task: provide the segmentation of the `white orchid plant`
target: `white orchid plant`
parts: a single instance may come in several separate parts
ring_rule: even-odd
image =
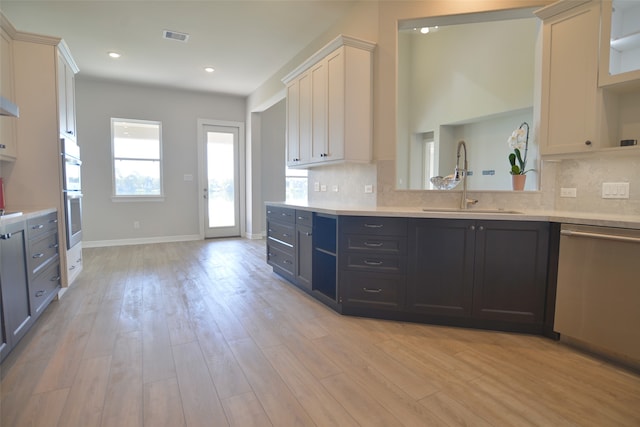
[[[508,140],[508,144],[513,151],[508,157],[511,166],[510,175],[523,175],[534,169],[527,170],[526,166],[528,150],[529,130],[529,125],[524,121],[511,135]],[[524,157],[522,154],[522,150],[524,150]]]

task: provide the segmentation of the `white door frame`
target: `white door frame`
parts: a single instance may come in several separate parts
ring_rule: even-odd
[[[206,134],[204,130],[205,126],[215,126],[232,127],[238,129],[239,158],[238,173],[239,178],[238,187],[239,205],[240,235],[244,237],[246,228],[245,224],[246,218],[246,184],[245,161],[245,126],[244,122],[218,120],[212,119],[197,119],[197,134],[198,142],[197,146],[198,166],[198,186],[197,193],[198,197],[199,227],[199,231],[200,239],[205,240],[205,200],[203,196],[203,189],[208,187],[206,168],[206,158],[204,146]]]

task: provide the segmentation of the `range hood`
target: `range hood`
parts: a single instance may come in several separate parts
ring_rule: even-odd
[[[19,117],[19,109],[17,105],[16,105],[5,97],[0,96],[0,115],[4,116]]]

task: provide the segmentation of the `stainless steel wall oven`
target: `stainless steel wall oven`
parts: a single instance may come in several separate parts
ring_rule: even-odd
[[[82,197],[83,197],[81,185],[81,164],[79,147],[73,140],[64,138],[61,140],[63,175],[63,193],[65,204],[66,237],[67,245],[67,249],[70,249],[82,240]]]

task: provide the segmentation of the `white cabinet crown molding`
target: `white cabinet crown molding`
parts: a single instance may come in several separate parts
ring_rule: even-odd
[[[288,74],[282,79],[283,84],[287,84],[299,75],[304,72],[329,54],[335,50],[343,46],[349,46],[372,52],[375,48],[376,44],[372,42],[345,35],[340,35],[327,44]]]
[[[590,2],[593,0],[561,0],[556,2],[535,11],[534,10],[534,14],[539,18],[543,20],[547,19],[554,16],[566,11]]]

